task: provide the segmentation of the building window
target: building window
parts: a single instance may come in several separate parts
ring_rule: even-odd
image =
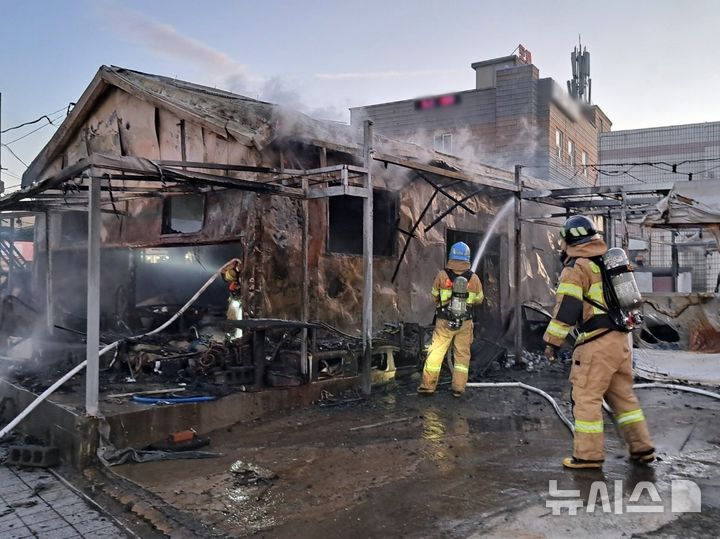
[[[448,133],[437,135],[435,134],[433,144],[436,151],[448,154],[452,154],[452,134]]]
[[[556,130],[556,154],[558,159],[562,160],[562,153],[564,145],[564,135],[560,130]]]
[[[568,140],[568,150],[569,162],[572,167],[575,167],[576,163],[576,153],[575,144],[572,140]]]
[[[581,153],[581,160],[583,169],[582,172],[583,176],[587,177],[588,176],[587,169],[588,162],[587,161],[587,154],[584,150]]]
[[[335,196],[329,198],[329,215],[328,252],[333,253],[363,255],[363,198],[348,196]],[[398,201],[397,193],[383,190],[373,190],[373,252],[375,256],[394,256],[397,223]]]
[[[162,225],[161,234],[165,235],[172,234],[188,234],[200,232],[202,229],[204,220],[205,198],[204,194],[190,194],[192,195],[172,196],[168,196],[163,199],[162,219]]]

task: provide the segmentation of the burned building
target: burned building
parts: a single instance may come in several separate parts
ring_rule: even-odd
[[[243,393],[253,404],[233,413],[222,403],[210,417],[198,408],[186,417],[156,409],[152,414],[184,427],[205,417],[204,430],[232,423],[245,415],[309,401],[322,390],[321,379],[341,380],[370,389],[371,374],[415,367],[421,359],[423,327],[431,324],[434,310],[428,289],[437,270],[444,265],[449,245],[461,239],[476,248],[485,240],[487,247],[478,268],[488,299],[477,316],[477,338],[513,342],[520,318],[520,285],[524,296],[549,303],[555,266],[554,230],[546,227],[541,206],[524,202],[523,218],[538,225],[525,228],[522,243],[518,239],[520,192],[523,187],[542,189],[550,184],[523,174],[471,162],[373,134],[371,122],[360,128],[315,120],[281,107],[212,88],[121,68],[104,66],[23,177],[23,189],[0,199],[3,211],[31,213],[35,219],[30,309],[38,323],[21,335],[9,335],[13,354],[30,353],[43,365],[53,363],[80,369],[85,355],[88,368],[85,408],[90,416],[98,415],[100,396],[116,381],[144,374],[150,381],[170,372],[170,380],[208,379],[233,391],[259,390],[271,386],[304,386],[291,397],[275,395],[276,404]],[[215,276],[227,261],[237,259],[244,321],[226,322],[227,289]],[[154,418],[131,433],[121,420],[107,419],[117,445],[152,437]],[[488,227],[502,208],[511,209],[515,203],[516,220],[506,210],[491,238]],[[227,338],[232,327],[245,331],[240,339]],[[99,369],[116,376],[99,385]],[[168,328],[166,338],[154,333],[157,327]]]

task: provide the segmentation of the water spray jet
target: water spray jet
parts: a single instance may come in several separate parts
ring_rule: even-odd
[[[476,272],[478,265],[497,226],[502,219],[510,210],[514,206],[515,200],[514,198],[509,198],[495,216],[484,236],[482,241],[475,255],[471,268],[472,272]]]

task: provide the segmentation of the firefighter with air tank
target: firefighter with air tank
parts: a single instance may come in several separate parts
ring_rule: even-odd
[[[431,292],[436,308],[436,324],[423,371],[422,381],[417,393],[429,395],[435,393],[442,364],[449,347],[453,346],[453,366],[452,389],[454,397],[460,397],[464,392],[468,377],[470,358],[470,348],[473,338],[472,306],[481,304],[484,298],[481,282],[477,275],[471,270],[470,257],[470,248],[463,242],[457,242],[451,247],[446,267],[437,274]]]
[[[601,468],[604,460],[604,426],[602,405],[605,398],[612,409],[618,427],[628,445],[631,461],[645,464],[654,461],[654,449],[642,410],[633,390],[631,331],[640,321],[639,308],[642,301],[624,250],[617,248],[608,249],[595,229],[591,220],[581,215],[568,218],[561,231],[563,246],[562,256],[564,265],[556,292],[556,302],[552,318],[544,335],[546,357],[553,362],[557,351],[573,328],[577,327],[579,334],[575,342],[570,375],[575,432],[573,454],[562,461],[566,468]]]

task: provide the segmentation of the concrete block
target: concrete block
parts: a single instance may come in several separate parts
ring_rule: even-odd
[[[45,468],[57,465],[59,458],[58,448],[51,446],[26,445],[15,445],[9,447],[6,465],[29,466]]]

